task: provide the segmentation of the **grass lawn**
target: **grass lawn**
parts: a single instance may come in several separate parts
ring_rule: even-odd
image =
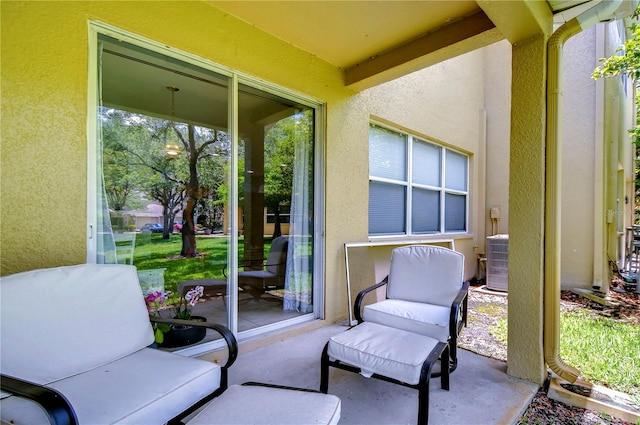
[[[587,309],[581,308],[576,308],[572,310],[561,312],[561,328],[560,355],[563,360],[579,369],[587,381],[619,391],[630,395],[636,404],[640,407],[640,326],[633,323],[622,322],[615,319],[598,315]],[[490,330],[491,334],[506,345],[507,337],[507,318],[502,318]]]
[[[223,269],[227,263],[227,250],[228,240],[224,237],[197,237],[196,242],[198,257],[192,258],[180,257],[182,243],[181,234],[172,234],[170,239],[164,241],[161,234],[139,234],[136,238],[136,243],[134,255],[134,264],[139,270],[160,269],[166,269],[164,273],[165,290],[176,293],[177,286],[181,281],[200,279],[225,279]],[[244,246],[241,239],[239,246],[239,258],[242,258]],[[271,241],[265,238],[265,253],[268,253]]]
[[[608,317],[597,316],[586,310],[577,309],[561,313],[561,338],[560,353],[562,358],[568,363],[576,366],[589,381],[632,395],[640,402],[640,326],[632,323],[620,322]]]

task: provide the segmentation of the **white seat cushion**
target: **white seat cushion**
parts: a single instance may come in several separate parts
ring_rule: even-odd
[[[28,399],[15,396],[10,396],[4,397],[8,393],[3,393],[3,398],[0,403],[1,409],[1,421],[2,425],[22,425],[45,424],[49,424],[49,417],[46,411],[38,404]]]
[[[341,402],[338,397],[326,394],[268,387],[232,385],[220,396],[207,405],[204,409],[186,424],[190,425],[203,425],[222,424],[226,425],[245,424],[263,425],[267,424],[278,425],[323,424],[337,424],[340,418]]]
[[[415,333],[434,338],[442,342],[446,342],[449,337],[449,321],[451,308],[441,306],[394,299],[389,299],[365,306],[363,310],[363,318],[365,322],[371,322]]]
[[[185,357],[155,349],[145,348],[126,357],[84,373],[51,384],[50,386],[63,394],[69,401],[76,412],[80,424],[160,424],[168,421],[208,394],[219,388],[221,373],[220,366],[211,362]]]
[[[380,325],[375,323],[364,322],[351,329],[330,338],[328,346],[328,354],[330,358],[336,359],[360,368],[364,371],[371,372],[411,384],[418,384],[423,363],[438,343],[436,339],[402,330]]]

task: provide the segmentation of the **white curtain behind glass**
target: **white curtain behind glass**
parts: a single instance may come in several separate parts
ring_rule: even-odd
[[[312,146],[311,138],[313,125],[311,120],[304,119],[303,114],[311,114],[310,110],[297,115],[295,130],[294,174],[293,181],[290,217],[290,239],[288,247],[283,309],[309,313],[313,311],[312,298],[313,292],[312,287],[311,250],[312,198],[309,163]],[[307,122],[311,127],[307,127]]]
[[[97,227],[96,231],[97,241],[97,257],[96,262],[102,264],[109,263],[116,263],[116,249],[111,224],[107,197],[105,188],[103,166],[103,144],[102,121],[102,63],[103,43],[99,40],[98,47],[98,95],[99,97],[97,115],[98,115],[97,124],[96,146],[97,198]]]

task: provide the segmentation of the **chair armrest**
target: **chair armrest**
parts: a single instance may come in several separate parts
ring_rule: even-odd
[[[33,401],[40,405],[46,412],[49,417],[51,425],[75,425],[79,423],[75,412],[66,398],[59,392],[50,388],[5,375],[0,375],[0,386],[2,390],[13,394],[19,397],[25,398]]]
[[[468,290],[470,286],[470,282],[463,282],[462,286],[452,303],[449,324],[450,334],[452,338],[460,333],[462,327],[467,325]],[[459,315],[462,314],[462,317],[459,321]]]
[[[202,327],[214,330],[220,334],[225,339],[228,349],[228,358],[226,363],[222,367],[221,389],[226,390],[228,383],[228,368],[236,361],[238,354],[238,346],[236,338],[227,327],[216,323],[194,321],[192,320],[187,320],[167,318],[163,318],[155,316],[149,316],[151,322],[160,323],[191,326],[196,327]]]
[[[388,284],[388,275],[382,281],[363,290],[359,292],[356,298],[354,305],[354,314],[358,324],[362,323],[363,321],[361,313],[362,305],[365,296],[370,292],[375,290],[384,285]]]

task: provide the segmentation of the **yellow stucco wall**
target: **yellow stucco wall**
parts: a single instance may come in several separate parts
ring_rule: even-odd
[[[434,139],[471,154],[471,207],[472,213],[471,234],[456,241],[456,248],[467,256],[467,277],[473,276],[479,237],[484,238],[483,202],[479,200],[484,177],[478,145],[486,139],[487,97],[480,87],[484,83],[482,54],[476,51],[388,84],[395,92],[380,87],[357,94],[345,88],[340,71],[314,56],[263,33],[204,2],[146,2],[104,1],[100,2],[4,1],[0,3],[2,59],[1,79],[2,99],[0,210],[0,275],[36,268],[82,263],[86,260],[87,190],[88,21],[100,21],[301,93],[325,103],[327,112],[325,158],[325,318],[330,321],[345,320],[347,313],[343,243],[367,240],[368,160],[368,123],[372,117]],[[512,224],[521,238],[515,245],[522,254],[509,264],[526,265],[513,274],[515,289],[508,295],[518,317],[510,321],[509,366],[512,374],[542,382],[541,345],[541,233],[542,153],[540,148],[543,119],[540,98],[523,92],[518,100],[512,141],[521,152],[511,156],[512,170],[510,195],[519,206],[509,212],[519,217]],[[529,85],[529,76],[520,74],[534,68],[534,85],[543,85],[545,71],[538,69],[545,53],[539,53],[540,43],[537,39],[531,56],[526,42],[519,49],[518,81]],[[370,267],[362,271],[365,276],[375,276]],[[520,173],[533,163],[536,169]]]
[[[520,43],[513,48],[512,104],[509,194],[510,198],[508,279],[509,283],[508,373],[538,383],[544,382],[545,375],[542,326],[543,318],[545,185],[545,138],[546,48],[546,38],[542,35]]]
[[[203,2],[24,2],[3,1],[2,6],[2,171],[1,274],[7,274],[35,268],[81,263],[86,259],[88,51],[88,22],[96,20],[196,55],[320,100],[327,104],[325,198],[326,283],[326,317],[330,320],[346,319],[345,276],[343,246],[345,242],[366,240],[367,232],[368,162],[368,123],[372,116],[436,139],[473,155],[477,151],[478,131],[478,110],[482,108],[482,78],[477,77],[482,58],[481,53],[473,53],[456,60],[463,62],[445,63],[393,83],[388,87],[357,94],[344,87],[340,71],[315,57],[267,35]],[[474,240],[458,244],[469,259],[469,276],[475,273]],[[473,90],[464,89],[459,81],[467,81]],[[417,83],[419,76],[432,82]],[[388,96],[392,88],[396,96]]]
[[[320,60],[231,17],[203,2],[13,2],[2,1],[1,5],[2,33],[2,158],[1,275],[37,268],[82,263],[86,260],[87,182],[88,26],[90,20],[100,21],[297,91],[327,103],[328,112],[326,162],[332,164],[326,171],[327,198],[326,265],[328,286],[326,291],[327,319],[337,319],[345,312],[343,259],[338,253],[343,241],[360,237],[368,231],[362,216],[346,219],[344,212],[367,204],[357,197],[367,197],[367,171],[368,115],[360,99],[351,91],[344,88],[339,70]]]

